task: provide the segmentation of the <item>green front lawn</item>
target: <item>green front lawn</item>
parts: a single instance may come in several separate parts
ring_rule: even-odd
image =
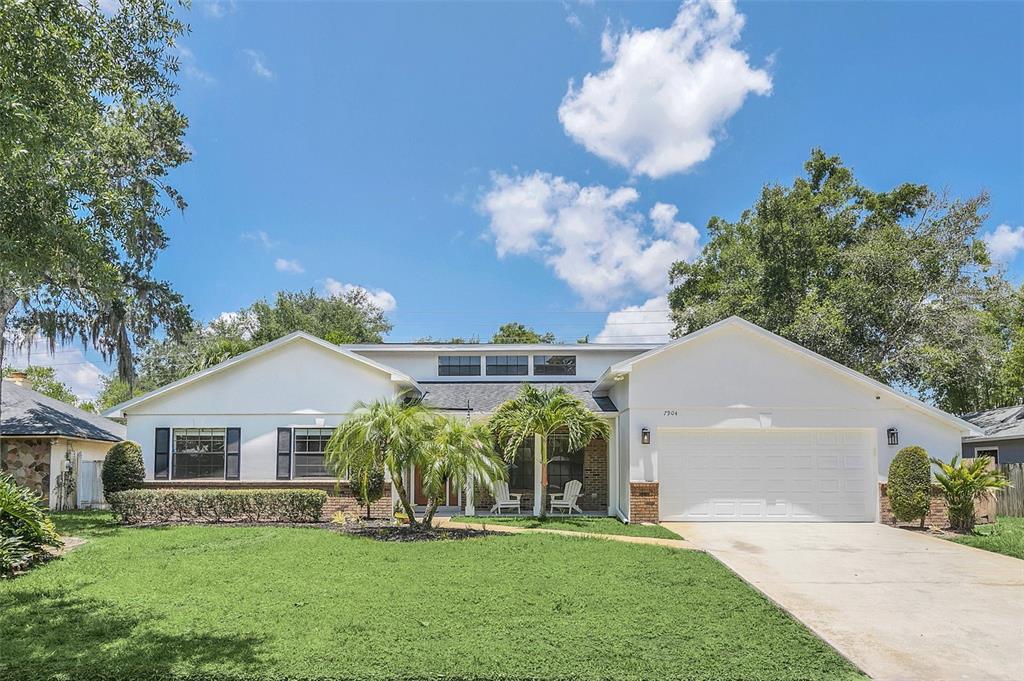
[[[978,525],[973,535],[951,537],[951,540],[959,543],[1018,558],[1024,559],[1024,518],[1004,516],[999,516],[996,523],[988,525]]]
[[[383,543],[313,528],[206,526],[120,529],[109,526],[104,515],[61,516],[60,525],[90,539],[83,547],[22,577],[0,583],[0,678],[100,680],[181,679],[381,679],[385,678],[508,679],[534,678],[849,679],[864,678],[829,647],[709,556],[698,552],[543,534],[495,535],[458,541]]]
[[[544,519],[524,516],[456,516],[452,521],[488,525],[504,525],[535,529],[548,529],[594,533],[599,534],[676,539],[680,539],[679,535],[666,528],[658,525],[626,524],[613,517],[581,516],[549,516]]]

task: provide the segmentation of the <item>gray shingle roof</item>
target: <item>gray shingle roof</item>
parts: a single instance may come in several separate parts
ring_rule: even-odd
[[[1024,439],[1024,406],[1016,406],[1000,408],[966,414],[962,418],[976,425],[985,433],[985,437],[1011,437],[1018,436]]]
[[[0,415],[0,434],[7,436],[56,436],[116,442],[125,439],[126,431],[124,426],[104,417],[87,412],[60,401],[45,396],[37,392],[4,379],[2,386],[2,407]]]
[[[423,405],[443,410],[471,410],[476,412],[491,413],[502,403],[512,398],[518,393],[521,383],[511,381],[499,382],[422,382],[420,384],[424,391]],[[593,382],[531,382],[530,384],[540,389],[548,389],[560,386],[581,399],[594,412],[616,412],[617,408],[607,396],[592,396]]]

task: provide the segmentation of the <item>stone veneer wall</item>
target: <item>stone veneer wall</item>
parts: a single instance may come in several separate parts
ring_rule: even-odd
[[[47,438],[19,439],[4,438],[0,452],[0,471],[10,474],[18,485],[27,487],[48,500],[49,496],[51,468],[50,464],[51,440]]]
[[[630,481],[630,503],[629,507],[630,523],[657,523],[659,519],[659,482],[644,482]]]
[[[322,520],[330,520],[335,512],[341,512],[361,518],[366,518],[366,508],[352,493],[348,483],[337,483],[322,481],[259,481],[179,480],[175,481],[147,481],[144,486],[149,489],[315,489],[325,491],[328,495],[322,514]],[[371,505],[371,518],[378,519],[392,518],[392,508],[390,483],[385,483],[385,491],[381,499]]]
[[[608,507],[608,443],[599,437],[589,443],[584,450],[583,485],[578,505],[585,511],[597,511],[606,512]],[[474,491],[474,505],[477,513],[485,513],[494,505],[494,498],[490,490],[478,486]],[[512,494],[521,494],[521,509],[524,514],[532,514],[534,489],[509,489]],[[465,508],[465,499],[463,499],[463,508]]]

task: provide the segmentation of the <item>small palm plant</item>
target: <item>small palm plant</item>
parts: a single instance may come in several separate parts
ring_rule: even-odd
[[[430,501],[423,521],[424,526],[430,527],[437,508],[444,499],[446,482],[458,488],[464,487],[475,480],[488,487],[506,476],[504,463],[495,453],[492,435],[488,426],[484,423],[439,416],[431,424],[429,436],[422,447],[420,465],[424,487]]]
[[[1010,486],[1008,479],[998,470],[990,467],[990,457],[979,457],[961,461],[959,455],[955,455],[948,463],[932,457],[931,462],[940,468],[935,477],[942,488],[947,502],[949,523],[953,530],[964,532],[972,531],[976,523],[975,508],[975,501],[988,493]]]
[[[408,491],[405,487],[402,472],[419,461],[425,434],[429,425],[429,412],[423,407],[400,398],[396,400],[379,400],[368,403],[357,402],[347,418],[337,427],[325,448],[325,461],[336,471],[369,471],[380,467],[388,472],[400,502],[412,527],[418,527]]]
[[[493,415],[490,424],[496,435],[503,456],[509,462],[513,461],[517,449],[529,438],[540,435],[541,493],[546,493],[548,485],[548,437],[557,431],[566,431],[568,435],[568,445],[571,450],[581,449],[596,437],[609,438],[611,429],[607,422],[591,412],[581,400],[560,387],[548,390],[542,390],[528,384],[523,384],[517,396],[501,405]],[[546,514],[543,497],[534,501],[541,517]]]

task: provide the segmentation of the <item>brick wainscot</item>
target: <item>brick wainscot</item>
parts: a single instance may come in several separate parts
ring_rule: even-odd
[[[323,509],[322,520],[329,520],[338,511],[365,519],[366,509],[352,493],[348,483],[329,481],[267,481],[263,482],[207,480],[177,480],[175,481],[148,481],[143,485],[148,489],[312,489],[325,491],[328,497]],[[385,483],[385,489],[382,498],[371,505],[371,517],[377,519],[392,518],[391,495],[390,483]]]
[[[659,519],[659,482],[643,482],[631,481],[630,486],[630,521],[634,523],[657,523]]]
[[[948,526],[948,507],[942,492],[942,488],[937,485],[933,485],[931,490],[930,507],[925,519],[925,527],[933,527],[944,528]],[[975,512],[978,524],[995,522],[996,513],[996,503],[993,494],[975,501]],[[903,523],[897,523],[892,513],[887,496],[887,488],[886,483],[880,483],[879,492],[880,522],[892,525],[918,526],[919,522]]]

